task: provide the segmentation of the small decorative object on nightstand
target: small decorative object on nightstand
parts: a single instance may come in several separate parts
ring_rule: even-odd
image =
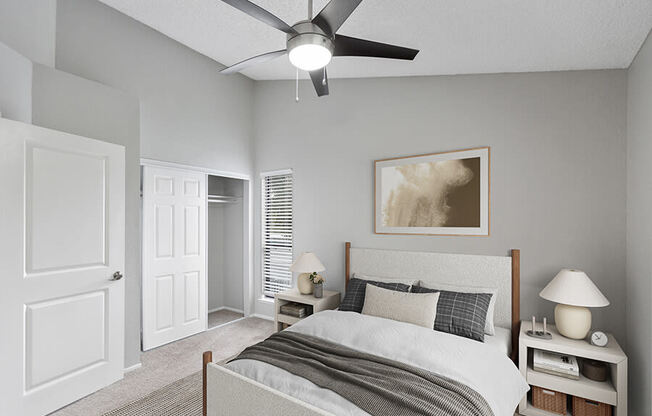
[[[289,290],[275,294],[275,322],[277,331],[281,331],[286,327],[296,323],[302,319],[320,311],[335,309],[340,305],[340,293],[333,291],[323,290],[323,297],[317,298],[311,295],[302,294],[296,290]],[[300,317],[284,314],[281,310],[281,306],[292,303],[304,306],[306,311],[305,316]]]
[[[322,298],[323,296],[323,284],[325,279],[320,275],[313,273],[309,277],[313,284],[314,290],[314,297],[317,298]]]
[[[597,330],[592,330],[589,336],[589,340],[592,345],[600,347],[605,347],[608,343],[608,337],[604,332]]]
[[[325,268],[315,254],[311,252],[304,252],[299,257],[290,267],[290,271],[301,273],[297,280],[297,288],[301,294],[313,294],[313,285],[311,276],[320,276],[316,273],[325,270]]]
[[[526,335],[537,338],[546,339],[551,339],[551,334],[547,330],[547,320],[544,316],[543,321],[543,327],[541,331],[536,330],[536,318],[534,315],[532,318],[531,329],[526,331]]]
[[[564,414],[571,414],[575,416],[604,415],[627,416],[627,357],[613,336],[609,334],[609,343],[604,347],[596,347],[583,340],[575,340],[562,336],[554,325],[547,325],[552,338],[547,340],[527,336],[525,332],[529,329],[530,325],[527,321],[522,321],[519,339],[519,369],[529,385],[540,394],[534,401],[533,393],[524,397],[519,406],[518,414],[526,416],[553,416],[557,410],[565,410]],[[533,359],[535,350],[575,356],[583,365],[590,360],[604,362],[609,370],[605,381],[590,380],[582,370],[577,381],[572,379],[533,370]],[[554,397],[560,400],[568,396],[572,397],[572,414],[569,409],[551,408],[539,399]],[[538,409],[535,404],[543,407]]]
[[[569,269],[562,269],[555,277],[539,294],[543,298],[558,303],[555,309],[555,324],[560,334],[573,339],[585,339],[591,327],[591,313],[588,307],[601,307],[609,305],[609,301],[600,291],[585,273],[579,270]]]
[[[603,382],[607,380],[608,376],[609,369],[608,365],[604,362],[595,360],[586,359],[582,361],[582,374],[587,378],[594,381]]]

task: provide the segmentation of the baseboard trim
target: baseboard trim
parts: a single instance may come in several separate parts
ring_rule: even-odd
[[[212,327],[206,329],[206,331],[211,331],[234,323],[247,319],[247,317],[242,317],[219,325]]]
[[[128,373],[138,369],[142,367],[142,363],[137,363],[137,364],[124,368],[124,373]]]
[[[244,310],[224,306],[222,307],[220,307],[208,310],[208,313],[211,313],[216,312],[221,310],[225,310],[230,311],[236,313],[240,313],[244,314]]]
[[[274,321],[274,318],[267,315],[259,314],[255,313],[248,316],[262,319],[270,321]]]

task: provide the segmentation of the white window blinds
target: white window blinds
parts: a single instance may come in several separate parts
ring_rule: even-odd
[[[292,274],[289,269],[292,263],[293,235],[293,182],[292,173],[285,173],[279,174],[262,175],[262,204],[263,208],[262,229],[263,236],[262,241],[263,262],[262,266],[263,294],[267,296],[272,296],[277,293],[290,288],[292,283]]]

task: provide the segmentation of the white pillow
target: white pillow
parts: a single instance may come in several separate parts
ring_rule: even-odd
[[[364,305],[361,313],[365,315],[370,315],[409,323],[433,329],[436,316],[437,305],[439,297],[439,292],[425,293],[420,293],[400,292],[382,288],[372,285],[367,285],[366,289]]]
[[[486,316],[484,333],[490,335],[495,335],[495,328],[494,321],[495,307],[497,295],[497,288],[453,285],[454,284],[436,283],[436,284],[425,282],[421,280],[419,283],[422,287],[441,290],[452,291],[463,293],[488,293],[492,295],[490,301],[487,311],[487,316]]]
[[[410,286],[419,284],[419,279],[397,278],[393,277],[391,278],[383,277],[368,275],[364,274],[354,273],[353,277],[363,280],[367,280],[380,282],[385,283],[400,283],[405,284]]]

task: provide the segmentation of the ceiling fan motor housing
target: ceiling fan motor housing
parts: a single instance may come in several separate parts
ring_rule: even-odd
[[[319,45],[329,50],[332,56],[334,49],[334,44],[331,38],[317,25],[309,21],[303,21],[296,23],[292,28],[299,34],[287,34],[287,50],[290,51],[302,45]]]

